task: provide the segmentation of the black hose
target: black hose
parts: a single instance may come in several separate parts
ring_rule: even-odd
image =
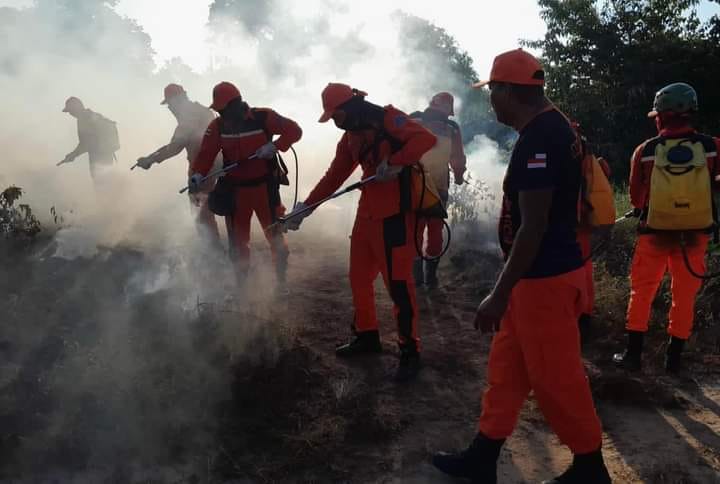
[[[295,188],[294,201],[292,207],[292,211],[294,208],[297,204],[298,199],[299,181],[299,168],[298,157],[294,147],[291,146],[290,149],[294,155],[295,165]]]
[[[426,179],[426,174],[423,165],[418,162],[417,165],[419,168],[422,175],[422,191],[420,197],[419,204],[415,219],[414,238],[414,242],[417,254],[424,262],[437,262],[445,255],[449,248],[452,236],[452,232],[448,223],[443,219],[443,224],[447,234],[447,240],[442,251],[438,256],[432,257],[428,257],[423,254],[423,251],[419,244],[419,224],[420,214],[422,211],[424,203],[425,191],[427,190]],[[412,177],[410,183],[412,187]]]
[[[720,277],[720,271],[714,273],[706,274],[700,274],[694,270],[690,262],[689,257],[687,250],[687,245],[685,239],[685,234],[683,231],[680,235],[680,240],[681,250],[683,255],[683,259],[686,266],[691,275],[699,279],[704,280],[710,280],[715,278]]]

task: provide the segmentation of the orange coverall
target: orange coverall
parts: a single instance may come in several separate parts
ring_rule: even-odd
[[[271,248],[274,264],[278,267],[286,265],[289,253],[284,236],[281,232],[267,229],[277,218],[285,213],[285,208],[280,201],[277,182],[272,175],[274,160],[256,159],[248,160],[262,145],[272,141],[279,151],[284,152],[302,137],[302,131],[296,122],[281,116],[271,109],[261,108],[249,109],[246,119],[238,126],[230,126],[220,117],[211,122],[203,139],[200,151],[192,164],[191,171],[206,175],[212,167],[216,155],[222,150],[224,167],[236,162],[242,163],[238,167],[224,176],[234,188],[234,215],[225,218],[230,240],[230,253],[240,273],[246,272],[249,264],[250,253],[249,244],[252,214],[256,215],[264,231]],[[274,135],[280,135],[276,140],[272,140]]]
[[[695,299],[703,281],[691,275],[685,264],[680,243],[679,234],[669,233],[645,233],[638,236],[631,268],[630,281],[631,289],[627,315],[626,330],[641,332],[647,332],[652,302],[667,269],[672,277],[671,287],[672,303],[669,313],[668,333],[672,336],[685,340],[691,335],[694,317]],[[633,207],[645,210],[649,204],[650,182],[653,165],[652,160],[643,160],[642,153],[647,140],[635,150],[631,163],[630,188],[630,196]],[[689,262],[694,271],[701,273],[705,272],[705,256],[710,238],[708,234],[696,233],[686,238],[686,246]],[[669,138],[680,138],[697,133],[691,127],[680,131],[662,130],[659,135]],[[716,174],[717,153],[708,153],[707,163],[711,174]],[[715,138],[717,149],[720,150],[720,139]],[[717,181],[713,185],[717,190]]]
[[[378,331],[373,284],[378,274],[382,274],[385,285],[394,303],[394,313],[398,326],[398,339],[401,346],[415,346],[419,351],[419,342],[417,322],[418,315],[415,296],[415,285],[412,274],[412,267],[416,252],[413,235],[415,217],[411,207],[402,207],[400,183],[398,179],[385,182],[370,182],[362,188],[354,227],[352,231],[349,275],[355,311],[354,328],[356,332]],[[390,165],[413,165],[435,144],[435,137],[423,127],[392,106],[385,106],[384,130],[403,145],[393,153],[390,142],[384,140],[373,150],[378,134],[375,130],[344,133],[337,146],[335,157],[326,173],[303,203],[310,205],[332,194],[346,181],[360,164],[363,170],[363,179],[374,175],[377,165],[387,157]]]

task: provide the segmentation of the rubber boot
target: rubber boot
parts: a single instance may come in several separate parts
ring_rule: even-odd
[[[602,452],[599,448],[598,450],[587,454],[575,454],[571,465],[563,474],[551,480],[543,482],[543,484],[610,484],[612,481],[603,459]]]
[[[682,353],[686,340],[674,337],[671,337],[667,350],[665,360],[665,369],[667,373],[679,373],[682,369]]]
[[[438,286],[437,270],[439,261],[435,260],[436,261],[425,261],[425,284],[428,289],[436,289]]]
[[[425,283],[425,279],[423,269],[423,262],[422,258],[418,257],[414,259],[413,268],[413,277],[418,288],[422,287]]]
[[[497,484],[497,462],[504,440],[493,440],[479,433],[467,449],[458,453],[449,453],[441,452],[434,455],[432,461],[433,465],[442,472],[453,477],[469,479],[472,483],[481,484]]]
[[[619,367],[631,371],[640,371],[642,364],[642,354],[644,338],[644,332],[628,331],[627,334],[627,349],[622,353],[618,353],[613,356],[613,362]]]
[[[420,355],[415,345],[413,343],[412,345],[400,346],[400,361],[394,379],[398,382],[405,382],[414,379],[417,375],[421,366]]]
[[[336,356],[341,357],[352,357],[361,355],[382,353],[382,347],[378,331],[357,332],[353,340],[336,348]]]

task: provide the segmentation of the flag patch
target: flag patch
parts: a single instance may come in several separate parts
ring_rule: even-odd
[[[530,169],[547,168],[547,155],[544,153],[536,153],[533,158],[528,160],[527,168]]]

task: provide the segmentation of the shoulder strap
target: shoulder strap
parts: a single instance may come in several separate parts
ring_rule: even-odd
[[[698,133],[691,138],[693,142],[698,142],[702,143],[702,144],[707,156],[712,157],[717,157],[717,148],[715,140],[712,136],[707,135]]]
[[[651,157],[654,159],[656,148],[659,144],[665,143],[665,138],[661,136],[656,137],[651,139],[646,142],[643,148],[642,155],[643,160]]]

